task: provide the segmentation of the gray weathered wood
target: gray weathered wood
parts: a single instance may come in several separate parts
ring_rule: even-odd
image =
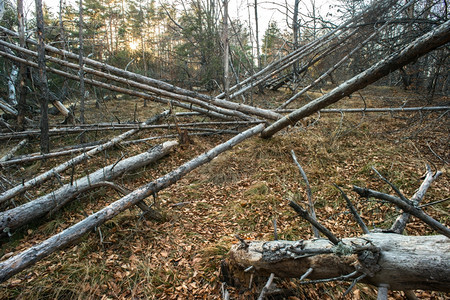
[[[290,125],[294,125],[298,121],[303,118],[310,115],[327,106],[336,102],[358,90],[363,88],[392,72],[409,63],[415,60],[419,57],[449,42],[450,40],[450,21],[447,21],[414,41],[400,51],[394,53],[382,60],[365,71],[350,79],[328,93],[322,96],[275,122],[264,130],[261,135],[264,138],[268,138],[277,132]]]
[[[59,165],[35,177],[0,194],[0,203],[1,203],[25,191],[42,183],[51,178],[56,174],[60,173],[66,170],[71,167],[76,165],[105,150],[112,147],[126,138],[138,132],[140,129],[132,129],[116,137],[105,143],[100,145],[93,149],[79,155],[62,164]],[[166,111],[162,114],[166,115],[169,114],[169,111]],[[153,122],[154,119],[150,119],[148,122]],[[147,121],[142,124],[147,126]]]
[[[114,179],[128,171],[135,170],[159,159],[167,154],[179,142],[173,141],[169,141],[154,147],[149,151],[120,161],[100,169],[95,172],[70,183],[64,185],[57,190],[22,205],[0,213],[0,232],[7,230],[13,230],[28,223],[33,220],[45,215],[50,212],[56,211],[80,193],[90,189],[92,185],[94,185],[99,182],[109,181]]]
[[[440,171],[435,174],[432,173],[430,166],[427,165],[427,172],[424,180],[421,185],[417,191],[410,200],[416,207],[418,206],[424,197],[426,192],[430,186],[432,182],[436,180],[442,173]],[[405,228],[411,214],[405,212],[397,218],[393,225],[391,227],[391,231],[401,234]]]
[[[320,239],[301,241],[258,241],[250,242],[246,248],[239,244],[232,246],[229,258],[229,264],[234,268],[241,271],[252,265],[257,275],[266,276],[273,272],[277,277],[292,278],[300,278],[310,267],[314,270],[309,274],[308,279],[324,279],[342,276],[358,271],[353,277],[347,279],[350,281],[365,272],[367,275],[361,282],[379,286],[388,285],[390,290],[403,290],[420,289],[450,292],[450,239],[442,235],[432,236],[405,236],[389,233],[373,233],[359,237],[342,239],[342,241],[347,247],[347,253],[341,252],[342,246],[332,246],[328,240]]]
[[[0,163],[7,161],[13,157],[15,153],[26,145],[28,141],[27,139],[24,139],[21,141],[9,151],[8,152],[7,154],[0,158]]]
[[[353,191],[357,192],[361,197],[371,197],[388,201],[392,203],[401,209],[406,213],[413,215],[421,220],[427,224],[432,228],[442,234],[450,238],[450,229],[425,213],[418,207],[411,205],[400,198],[376,191],[370,189],[362,188],[357,186],[353,186]]]
[[[159,80],[131,72],[88,58],[84,57],[83,62],[100,70],[105,70],[121,77],[154,87],[156,88],[155,93],[159,95],[162,90],[175,94],[198,99],[204,102],[226,109],[232,110],[246,114],[250,114],[269,119],[276,120],[282,117],[282,115],[270,110],[259,108],[244,104],[236,103],[224,100],[181,88]],[[56,48],[52,46],[46,45],[46,50],[50,52],[64,56],[69,58],[78,59],[78,55],[73,53]],[[12,36],[17,36],[17,33],[1,26],[0,25],[0,30]],[[37,42],[32,39],[28,39],[27,42],[34,44]],[[2,51],[1,55],[5,56]],[[74,80],[78,80],[78,78],[74,78]]]
[[[173,184],[187,174],[199,166],[208,162],[218,155],[230,149],[239,143],[261,132],[265,126],[262,123],[234,137],[226,142],[219,145],[186,163],[169,173],[137,189],[101,210],[91,215],[80,222],[55,235],[41,243],[34,246],[0,263],[0,282],[2,282],[57,250],[66,247],[79,239],[86,233],[110,219],[149,196]]]

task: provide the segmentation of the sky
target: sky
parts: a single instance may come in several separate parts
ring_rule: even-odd
[[[286,11],[286,4],[292,8],[294,4],[294,0],[258,0],[258,8],[260,31],[264,32],[267,25],[270,21],[276,21],[280,27],[286,27],[286,19],[285,15]],[[229,0],[229,13],[232,19],[248,20],[249,16],[249,10],[252,18],[252,22],[254,22],[254,0]],[[300,11],[306,14],[311,12],[312,2],[319,10],[321,15],[325,16],[330,10],[333,11],[332,6],[338,3],[338,0],[300,0]],[[59,8],[59,0],[43,0],[44,3],[53,9],[53,12],[57,12]],[[34,6],[34,0],[25,0],[25,6]],[[70,3],[75,3],[75,0],[64,0]]]
[[[287,29],[288,25],[286,19],[286,4],[290,7],[291,11],[289,13],[290,17],[292,17],[292,10],[295,0],[258,0],[258,13],[259,39],[261,41],[270,21],[276,21],[278,26],[282,30]],[[254,9],[254,4],[255,0],[229,0],[229,14],[232,19],[240,19],[247,27],[249,18],[254,32],[255,28]],[[336,6],[340,0],[300,0],[300,12],[304,14],[311,14],[313,4],[315,6],[321,16],[325,17],[327,13],[336,11],[335,4]],[[50,7],[55,14],[59,11],[59,0],[43,0],[44,3]],[[27,5],[34,10],[34,0],[25,0],[25,8]],[[64,0],[70,3],[75,3],[75,0]],[[291,26],[292,21],[289,21],[289,26]]]

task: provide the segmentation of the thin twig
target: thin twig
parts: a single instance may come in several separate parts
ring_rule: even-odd
[[[362,230],[365,234],[369,234],[370,232],[368,228],[358,213],[353,205],[350,200],[344,192],[338,185],[334,184],[335,187],[341,192],[342,196],[345,200],[347,204],[348,208],[353,215],[356,221],[361,228]]]
[[[344,293],[342,296],[343,299],[348,293],[350,293],[353,288],[356,284],[358,282],[367,276],[367,274],[363,274],[358,277],[354,279],[348,288]]]
[[[389,201],[397,206],[405,212],[409,213],[420,219],[431,227],[435,230],[446,236],[450,238],[450,228],[447,227],[422,211],[421,209],[407,203],[401,199],[387,194],[381,193],[376,191],[355,186],[353,186],[353,190],[358,193],[362,197],[372,197],[380,199]]]
[[[277,227],[277,223],[276,218],[273,218],[274,234],[274,240],[278,240]]]
[[[372,170],[384,181],[391,186],[391,187],[395,192],[402,200],[411,205],[412,205],[412,202],[403,195],[394,184],[393,184],[384,177],[372,166]]]
[[[274,273],[271,273],[268,280],[266,284],[263,288],[258,298],[258,300],[263,300],[273,281],[274,277]]]
[[[309,268],[300,278],[300,281],[302,281],[306,279],[313,271],[314,270],[313,268]]]
[[[312,194],[309,182],[306,174],[301,166],[298,161],[294,151],[292,149],[291,151],[291,155],[301,174],[305,182],[306,186],[308,201],[310,212],[311,217],[316,220],[316,216],[314,208],[314,204],[312,198]],[[319,232],[313,225],[313,231],[315,239],[320,237]]]
[[[446,164],[448,164],[448,162],[437,154],[431,147],[427,141],[427,145],[430,151],[440,160]]]
[[[337,277],[321,279],[305,281],[299,283],[301,284],[312,284],[328,282],[335,281],[344,281],[354,276],[358,273],[357,269],[356,271],[353,271],[353,272],[346,275],[342,275]]]
[[[340,241],[332,232],[322,225],[316,220],[310,216],[308,212],[305,210],[299,205],[293,201],[291,200],[289,204],[297,213],[300,216],[309,222],[316,228],[326,236],[334,245],[338,245]]]
[[[450,200],[450,197],[443,199],[428,203],[424,204],[419,206],[419,208],[421,208],[434,205],[437,204]]]

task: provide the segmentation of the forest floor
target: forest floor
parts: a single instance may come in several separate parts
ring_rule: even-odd
[[[294,150],[310,181],[318,220],[341,238],[361,234],[347,210],[345,203],[333,184],[343,187],[370,228],[388,228],[399,213],[392,205],[374,200],[360,199],[350,190],[353,184],[389,193],[393,193],[371,170],[372,165],[408,196],[412,196],[420,184],[427,163],[444,174],[431,187],[423,202],[427,203],[449,197],[450,192],[449,175],[449,114],[442,112],[374,113],[316,114],[267,140],[253,137],[192,172],[175,184],[159,193],[156,200],[146,199],[164,215],[164,221],[156,222],[143,219],[137,207],[122,213],[83,238],[77,245],[58,251],[0,285],[0,299],[221,299],[220,263],[236,240],[235,235],[252,240],[273,240],[273,220],[276,219],[279,239],[297,240],[312,238],[311,226],[298,217],[288,205],[288,198],[306,204],[305,184],[289,152]],[[3,260],[28,248],[65,229],[121,197],[114,191],[102,188],[79,197],[56,214],[35,222],[1,239],[0,256]],[[125,175],[115,182],[132,190],[161,176],[216,145],[228,139],[233,135],[191,136],[191,143],[180,146],[165,158],[133,173]],[[389,107],[429,105],[423,95],[404,91],[396,88],[370,87],[338,103],[332,107]],[[93,103],[89,104],[88,122],[142,121],[165,109],[151,104],[144,108],[141,100],[117,99],[105,102],[98,110]],[[350,284],[344,282],[313,285],[299,285],[297,279],[276,281],[277,285],[291,290],[290,299],[339,299]],[[81,176],[119,159],[146,151],[160,140],[110,150],[75,168],[75,174]],[[67,160],[67,156],[1,170],[1,176],[17,183]],[[429,214],[450,227],[450,200],[424,209]],[[352,299],[376,299],[376,290],[370,286],[358,283],[347,298]],[[414,217],[405,230],[407,235],[427,235],[436,233]],[[269,92],[255,97],[254,102],[268,106],[274,105],[287,96],[282,93]],[[254,284],[248,289],[239,291],[227,286],[233,298],[252,299],[261,291],[261,285]],[[60,184],[55,179],[29,192],[28,197],[32,199],[48,192]],[[78,143],[78,135],[52,138],[53,148]],[[450,295],[435,292],[417,291],[418,298],[427,299],[447,299]],[[167,134],[167,130],[142,130],[132,139]],[[119,134],[115,132],[94,132],[87,135],[89,140],[103,139]],[[203,117],[178,117],[177,122],[202,121]],[[448,104],[450,99],[436,97],[430,105]],[[11,141],[1,146],[3,152],[15,145],[18,141]],[[403,292],[389,292],[392,298],[403,299]],[[71,170],[61,175],[63,181],[70,181]],[[38,151],[36,142],[22,152]],[[62,120],[58,115],[52,121],[56,124]],[[17,205],[24,200],[15,199]],[[167,122],[175,122],[172,116]]]

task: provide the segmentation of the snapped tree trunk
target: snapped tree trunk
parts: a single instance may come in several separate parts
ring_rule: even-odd
[[[45,215],[50,212],[56,211],[79,194],[90,189],[92,185],[105,181],[109,181],[125,173],[125,172],[134,170],[146,165],[159,159],[166,155],[179,142],[173,141],[169,141],[154,147],[150,151],[128,158],[117,163],[112,164],[84,177],[79,179],[72,183],[66,184],[57,190],[52,192],[37,199],[1,213],[0,214],[0,232],[7,230],[12,230],[26,224],[32,220]]]
[[[368,275],[359,282],[367,283],[378,287],[386,285],[392,290],[412,290],[417,289],[432,290],[450,292],[450,239],[442,235],[430,236],[406,236],[389,233],[372,233],[358,237],[343,239],[341,244],[335,246],[325,239],[319,239],[304,241],[253,241],[246,245],[236,244],[231,248],[227,262],[227,270],[231,272],[236,284],[238,279],[242,285],[251,274],[242,272],[252,265],[256,275],[267,276],[273,272],[277,277],[288,278],[299,278],[311,268],[314,270],[307,277],[312,280],[336,278],[355,273],[345,280],[352,281],[363,273]]]

